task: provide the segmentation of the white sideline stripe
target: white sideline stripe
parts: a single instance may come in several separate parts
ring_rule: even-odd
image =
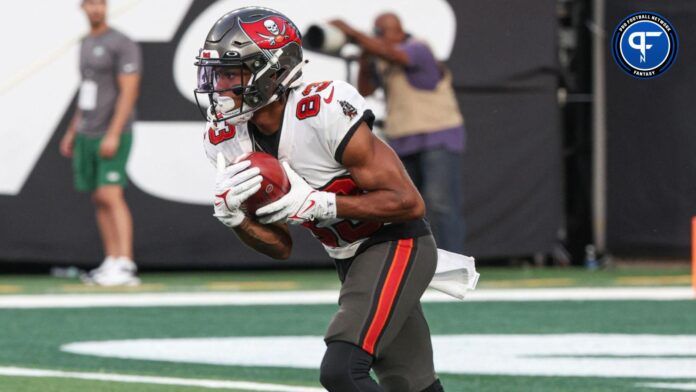
[[[186,386],[192,386],[215,389],[238,389],[250,391],[281,392],[326,392],[321,388],[292,386],[273,384],[250,382],[195,379],[125,375],[121,374],[99,373],[69,372],[49,370],[9,367],[0,367],[0,375],[5,376],[36,377],[65,378],[89,380],[152,384]]]
[[[642,383],[635,386],[642,387],[654,388],[663,389],[679,390],[692,391],[696,391],[696,383]]]
[[[226,305],[248,306],[253,305],[295,305],[336,304],[338,299],[338,290],[319,291],[210,292],[180,293],[100,294],[0,295],[0,308],[75,308],[98,307],[141,307],[164,306],[203,306]],[[573,301],[596,300],[683,300],[694,299],[694,292],[688,287],[642,287],[638,288],[559,288],[537,289],[483,289],[469,293],[465,301],[471,302],[492,301],[548,301],[569,300]],[[440,292],[428,291],[423,297],[423,302],[458,302],[460,301]]]

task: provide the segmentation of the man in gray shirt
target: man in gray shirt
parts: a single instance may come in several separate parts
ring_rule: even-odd
[[[108,26],[106,19],[106,0],[82,0],[82,7],[90,24],[90,32],[82,41],[80,52],[80,64],[81,82],[77,110],[60,144],[61,155],[72,158],[75,186],[78,191],[91,192],[96,211],[96,218],[104,249],[105,258],[101,265],[83,278],[87,283],[111,286],[118,285],[138,285],[139,281],[135,274],[137,269],[133,261],[132,238],[132,218],[123,194],[123,189],[127,183],[125,168],[131,146],[135,104],[138,96],[142,63],[140,50],[137,44],[118,31]]]

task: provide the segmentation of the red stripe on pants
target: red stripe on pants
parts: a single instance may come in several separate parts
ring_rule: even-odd
[[[376,343],[384,328],[390,313],[400,286],[410,258],[413,246],[413,239],[398,240],[397,247],[391,265],[386,277],[378,302],[377,309],[363,341],[362,349],[373,355]]]

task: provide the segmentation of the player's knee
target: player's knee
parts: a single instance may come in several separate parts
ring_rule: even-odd
[[[332,342],[329,343],[320,368],[320,382],[329,392],[345,392],[363,390],[363,389],[355,389],[357,385],[376,385],[370,378],[369,372],[372,362],[372,356],[359,348],[351,344],[343,342]]]
[[[379,379],[380,385],[384,390],[386,392],[402,392],[406,391],[423,392],[445,392],[439,380],[437,380],[425,389],[421,389],[417,386],[420,382],[422,386],[422,380],[420,381],[414,380],[410,378],[411,374],[405,374],[401,375],[395,375],[381,376]]]
[[[345,367],[337,363],[328,363],[323,360],[320,370],[320,384],[329,391],[338,391],[341,385],[346,385],[350,384],[350,371]]]
[[[122,202],[122,194],[119,189],[112,188],[108,187],[101,187],[94,191],[92,195],[92,202],[98,207],[103,207],[105,208],[114,206]]]
[[[320,383],[329,391],[340,391],[342,386],[352,384],[351,379],[351,368],[350,357],[343,355],[344,350],[337,346],[338,343],[330,343],[328,346],[320,367]]]
[[[103,192],[100,192],[100,190],[96,190],[92,195],[91,200],[92,198],[92,202],[96,207],[101,208],[105,208],[109,206],[110,202],[108,195]]]
[[[392,375],[388,376],[379,378],[380,385],[382,386],[385,392],[393,392],[408,391],[412,390],[411,385],[408,379],[404,377],[397,375]]]
[[[436,379],[434,383],[427,388],[420,392],[444,392],[444,389],[441,384],[439,379]]]

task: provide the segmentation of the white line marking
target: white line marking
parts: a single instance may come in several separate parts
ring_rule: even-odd
[[[252,382],[194,379],[128,375],[104,373],[69,372],[49,370],[9,367],[0,367],[0,375],[5,376],[36,377],[64,378],[90,380],[105,381],[167,385],[192,386],[215,389],[238,389],[250,391],[279,392],[325,392],[324,388],[291,386],[283,385]]]
[[[111,294],[21,295],[0,295],[0,308],[75,308],[98,307],[143,307],[166,306],[204,306],[227,305],[245,306],[256,305],[299,305],[336,304],[338,299],[338,291],[324,291],[224,292],[167,293]],[[597,300],[654,300],[665,301],[694,299],[694,292],[688,287],[658,287],[642,288],[561,288],[539,289],[483,289],[468,293],[465,302],[500,301],[556,301],[565,300],[574,301]],[[423,297],[423,302],[461,302],[440,292],[429,291]]]
[[[648,379],[696,379],[696,335],[606,334],[503,334],[466,334],[462,335],[432,335],[435,367],[439,373],[526,376],[616,377]],[[318,369],[326,348],[321,336],[243,336],[235,337],[115,340],[73,342],[60,347],[62,352],[111,358],[164,361],[215,365]]]
[[[696,383],[642,383],[640,384],[636,384],[636,386],[641,387],[653,388],[662,389],[681,390],[690,391],[696,391]]]

